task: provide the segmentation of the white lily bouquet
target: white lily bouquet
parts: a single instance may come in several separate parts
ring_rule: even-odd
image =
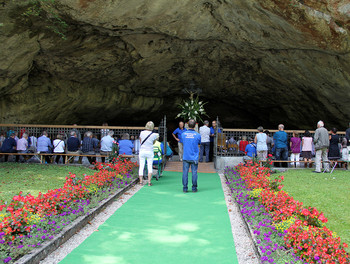
[[[196,98],[190,97],[192,98],[183,101],[183,103],[178,105],[181,111],[176,117],[176,118],[181,117],[185,120],[194,119],[195,121],[199,121],[199,120],[203,122],[201,116],[208,116],[205,111],[204,107],[207,103],[208,102],[199,101],[199,97],[197,96]]]

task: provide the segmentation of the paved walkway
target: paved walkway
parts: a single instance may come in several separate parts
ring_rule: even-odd
[[[216,173],[199,173],[198,193],[183,193],[181,183],[182,173],[165,171],[162,178],[151,187],[145,186],[138,192],[113,215],[95,232],[60,263],[140,264],[155,264],[159,263],[166,264],[198,263],[205,264],[219,263],[223,264],[227,263],[234,264],[238,263],[233,240],[229,218],[219,177]]]

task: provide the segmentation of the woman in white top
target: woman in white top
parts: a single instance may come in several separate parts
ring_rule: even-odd
[[[53,146],[54,148],[53,152],[56,153],[62,153],[62,155],[65,151],[65,144],[63,139],[63,135],[59,134],[58,134],[56,138],[53,142]],[[57,164],[58,164],[61,157],[63,158],[63,156],[59,155],[57,155],[55,160]]]
[[[254,141],[257,145],[257,156],[259,160],[266,161],[268,148],[267,145],[267,136],[264,132],[263,134],[263,127],[261,126],[260,125],[257,129],[259,133],[256,134]]]
[[[140,185],[143,185],[143,173],[146,160],[147,160],[148,176],[148,186],[152,185],[151,181],[153,169],[152,167],[154,154],[153,149],[153,145],[155,141],[159,135],[158,133],[154,133],[152,132],[154,128],[154,124],[152,121],[148,121],[145,127],[146,130],[145,130],[141,132],[139,138],[140,142],[139,161],[139,173]]]

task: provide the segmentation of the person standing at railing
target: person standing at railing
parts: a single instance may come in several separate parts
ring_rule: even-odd
[[[316,167],[314,172],[317,173],[321,173],[321,158],[323,162],[324,171],[329,172],[328,154],[329,140],[329,134],[326,128],[324,128],[324,124],[322,120],[317,123],[317,128],[314,135],[314,141],[316,153],[315,162]]]
[[[264,132],[263,134],[263,128],[264,127],[260,126],[257,128],[258,132],[255,137],[254,142],[257,146],[257,155],[258,159],[262,161],[266,161],[268,148],[267,145],[267,136]]]
[[[108,135],[109,129],[108,128],[104,128],[100,130],[101,135],[101,139],[106,136]],[[105,122],[101,125],[103,126],[108,127],[108,123]]]
[[[304,135],[304,137],[302,137],[302,156],[304,159],[304,167],[306,168],[309,166],[310,169],[312,166],[312,155],[313,143],[313,139],[310,132],[307,130],[305,130]]]
[[[295,163],[293,162],[290,164],[294,167],[299,167],[300,165],[300,158],[301,144],[301,140],[298,133],[297,132],[293,132],[293,136],[290,140],[290,147],[292,154],[291,152],[290,160],[292,161],[296,161]]]
[[[181,162],[183,159],[183,150],[182,133],[183,133],[188,130],[184,127],[184,122],[180,121],[179,124],[179,126],[172,134],[175,139],[178,143],[179,158]]]
[[[210,134],[209,121],[205,120],[204,123],[204,125],[199,128],[199,133],[201,136],[200,153],[199,162],[203,162],[203,157],[205,151],[206,161],[207,162],[209,162],[210,150]]]
[[[349,156],[350,152],[350,122],[349,124],[349,128],[346,129],[346,133],[345,137],[347,141],[348,157],[348,161],[350,161],[350,154]]]
[[[276,132],[273,137],[275,142],[276,150],[275,159],[278,160],[287,161],[288,159],[288,136],[286,132],[284,130],[284,126],[283,124],[279,124],[278,129],[279,131]],[[287,163],[283,163],[282,167],[288,167],[288,165]],[[281,165],[278,161],[278,163],[276,163],[276,166],[280,166]]]
[[[43,135],[39,137],[37,141],[37,151],[40,153],[45,153],[43,154],[52,153],[53,147],[50,138],[48,137],[48,133],[45,131],[43,131],[42,134]],[[44,155],[46,163],[50,163],[51,161],[50,155]]]
[[[216,132],[217,124],[217,123],[214,119],[212,122],[212,127],[210,127],[210,150],[209,161],[211,162],[213,161],[214,149],[214,141]],[[218,128],[217,133],[222,133],[222,132],[220,128]]]

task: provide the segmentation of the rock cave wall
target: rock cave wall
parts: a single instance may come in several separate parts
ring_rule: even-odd
[[[219,117],[225,127],[239,127],[254,128],[258,126],[275,127],[282,121],[288,128],[314,128],[317,121],[323,119],[328,127],[333,126],[343,130],[350,119],[350,38],[350,5],[347,0],[299,1],[258,0],[254,1],[238,0],[181,0],[177,1],[155,0],[56,0],[55,9],[69,25],[65,40],[47,29],[44,21],[24,18],[22,14],[25,7],[23,1],[9,0],[0,5],[0,122],[5,123],[67,124],[75,123],[100,125],[104,121],[117,125],[141,125],[148,120],[158,121],[165,113],[171,121],[178,112],[177,105],[186,95],[181,92],[193,78],[202,90],[201,99],[209,102],[207,109],[211,119]]]

